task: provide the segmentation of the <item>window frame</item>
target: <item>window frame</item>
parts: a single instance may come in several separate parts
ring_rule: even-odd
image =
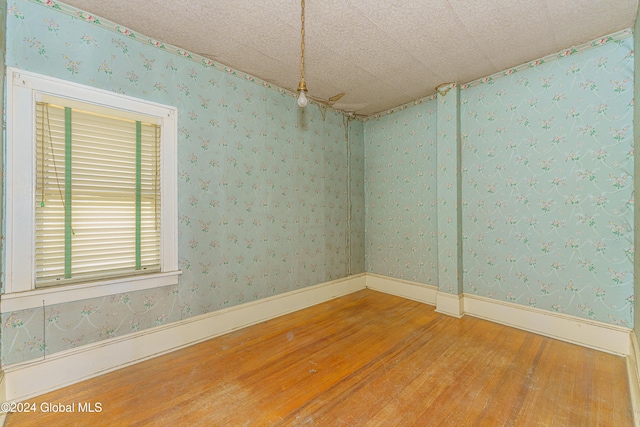
[[[5,216],[5,256],[4,293],[0,299],[0,311],[5,312],[90,298],[177,284],[180,272],[178,265],[177,141],[178,137],[177,108],[9,67],[7,67],[6,143]],[[35,182],[36,176],[35,103],[40,94],[49,95],[83,102],[132,113],[156,117],[161,124],[160,151],[161,233],[160,241],[161,272],[74,284],[35,288]]]

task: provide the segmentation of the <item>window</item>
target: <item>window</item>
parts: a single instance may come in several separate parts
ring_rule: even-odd
[[[159,168],[159,144],[161,128],[152,118],[123,118],[112,116],[113,112],[94,111],[89,104],[71,107],[65,99],[44,97],[41,102],[36,102],[36,121],[35,264],[35,288],[60,284],[160,271],[160,244],[159,223],[160,217]]]
[[[177,130],[176,109],[14,69],[9,69],[7,95],[7,156],[6,201],[7,247],[5,295],[1,301],[3,311],[42,304],[43,294],[48,304],[177,283],[177,169],[176,160]]]

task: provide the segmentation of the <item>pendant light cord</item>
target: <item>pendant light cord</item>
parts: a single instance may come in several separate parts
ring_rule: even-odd
[[[301,72],[301,82],[304,82],[305,77],[304,66],[304,60],[305,40],[304,42],[305,36],[305,0],[301,0],[301,60],[300,64]]]

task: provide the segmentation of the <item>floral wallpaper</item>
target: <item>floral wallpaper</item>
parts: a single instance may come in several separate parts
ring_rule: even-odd
[[[365,246],[365,268],[366,272],[438,286],[437,260],[436,169],[436,101],[432,100],[391,114],[368,120],[364,123],[365,141]]]
[[[578,53],[568,50],[564,58],[549,62],[539,61],[526,70],[495,79],[486,79],[483,83],[461,91],[463,230],[464,292],[629,327],[633,326],[633,153],[633,39],[628,37],[617,41],[601,40],[601,45]]]
[[[16,0],[7,2],[7,65],[178,107],[179,113],[179,259],[182,275],[178,285],[2,314],[2,364],[10,364],[224,308],[363,272],[364,266],[364,202],[363,197],[364,155],[362,123],[350,122],[340,113],[312,104],[300,111],[292,94],[198,56],[155,41],[57,2]],[[356,142],[350,148],[349,136]]]
[[[640,61],[634,61],[634,98],[640,98]],[[639,303],[634,301],[634,325],[636,325],[634,331],[637,341],[640,342],[640,310],[635,309]],[[640,12],[636,16],[635,25],[633,31],[633,42],[635,47],[640,44]],[[634,158],[634,188],[640,188],[640,158]],[[640,215],[635,214],[634,217],[634,242],[640,242]],[[640,126],[635,126],[633,131],[634,141],[634,150],[640,150]],[[640,293],[640,275],[634,273],[634,295]],[[640,123],[640,109],[634,109],[633,123]],[[640,253],[634,253],[634,266],[640,265]]]
[[[4,81],[5,77],[5,67],[6,63],[5,59],[6,33],[6,27],[7,5],[5,1],[0,1],[0,81]],[[4,121],[4,114],[0,114],[0,121],[0,145],[4,147],[4,130],[5,126]],[[4,252],[3,248],[4,244],[4,238],[0,242],[0,272],[5,271]],[[0,83],[0,99],[4,99],[4,85]],[[4,195],[4,178],[0,178],[0,189]],[[0,212],[4,212],[4,201],[0,199]],[[4,281],[1,281],[0,286],[0,294],[4,292]],[[4,224],[0,224],[1,232],[0,232],[4,237]]]
[[[461,253],[464,292],[632,328],[634,295],[633,282],[633,39],[627,30],[460,87],[459,119],[462,143],[461,184],[451,180],[451,166],[443,163],[454,158],[454,148],[448,143],[456,112],[447,110],[447,97],[431,98],[378,114],[365,120],[366,271],[432,285],[445,292],[457,293],[453,262],[436,266],[439,260],[451,261]],[[437,196],[454,190],[459,184],[462,192],[462,207],[448,210],[456,198]],[[462,239],[450,238],[462,224]]]
[[[459,183],[460,173],[459,128],[459,87],[456,83],[440,88],[437,98],[437,214],[438,286],[440,291],[457,295],[462,293],[462,270],[460,252],[460,231],[459,211],[460,187]]]
[[[349,130],[349,151],[348,155],[350,164],[348,170],[350,174],[350,204],[348,208],[350,211],[350,220],[347,225],[350,227],[349,231],[350,265],[349,274],[356,274],[365,272],[365,187],[364,179],[365,173],[365,162],[364,129],[362,120],[353,120],[349,122],[348,132]]]

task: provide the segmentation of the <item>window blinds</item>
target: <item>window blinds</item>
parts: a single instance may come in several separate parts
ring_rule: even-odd
[[[35,248],[36,270],[36,287],[40,287],[112,278],[160,271],[160,197],[159,164],[160,130],[158,125],[142,121],[138,115],[129,120],[119,111],[111,116],[104,108],[95,109],[62,102],[36,102],[36,243]]]

